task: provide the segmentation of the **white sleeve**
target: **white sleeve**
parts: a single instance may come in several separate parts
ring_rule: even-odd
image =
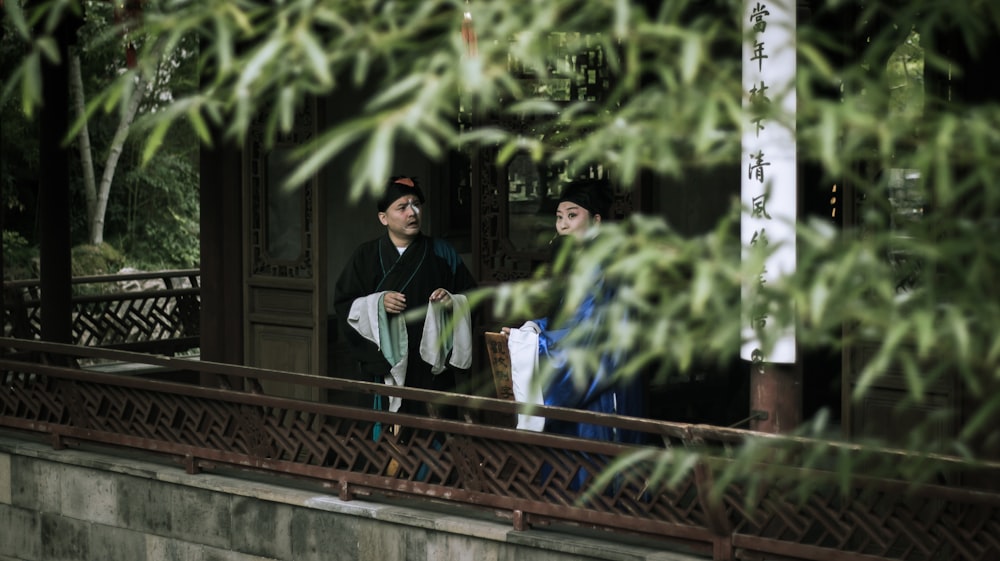
[[[511,374],[513,390],[515,401],[539,405],[543,404],[542,392],[536,377],[539,370],[538,349],[538,333],[529,328],[511,329],[508,339],[508,344],[511,360]],[[545,418],[537,416],[518,414],[517,428],[539,432],[544,429]]]

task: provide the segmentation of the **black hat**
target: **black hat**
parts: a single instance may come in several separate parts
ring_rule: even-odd
[[[390,179],[382,195],[377,202],[377,208],[379,212],[383,212],[394,202],[400,198],[406,196],[416,196],[422,204],[425,200],[424,195],[417,182],[416,178],[401,176],[397,176]]]
[[[559,203],[567,201],[575,203],[587,210],[593,215],[600,215],[604,221],[610,219],[610,211],[613,200],[612,188],[608,179],[581,179],[570,182],[563,187],[559,199]]]

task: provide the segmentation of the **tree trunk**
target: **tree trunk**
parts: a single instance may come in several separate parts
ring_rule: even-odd
[[[115,171],[131,126],[147,90],[147,82],[142,73],[139,73],[135,89],[133,91],[110,146],[96,199],[94,212],[90,222],[90,235],[89,243],[96,245],[103,243],[104,219],[107,207],[108,197]]]
[[[78,118],[83,120],[82,125],[77,135],[77,142],[79,147],[85,192],[88,225],[92,225],[94,220],[96,203],[96,182],[94,172],[93,159],[87,122],[85,115],[85,94],[82,79],[79,51],[74,48],[69,58],[69,91],[72,104]]]

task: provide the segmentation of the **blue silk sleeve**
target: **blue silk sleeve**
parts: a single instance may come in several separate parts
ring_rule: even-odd
[[[581,330],[583,339],[578,342],[587,347],[601,335],[598,326],[599,319],[594,298],[589,298],[584,301],[567,326],[559,329],[548,329],[548,320],[535,320],[541,329],[539,336],[539,348],[540,358],[548,362],[553,373],[543,392],[545,405],[589,409],[594,400],[612,385],[612,377],[618,361],[616,356],[602,355],[596,374],[586,377],[576,376],[568,358],[568,353],[561,343],[571,329]]]

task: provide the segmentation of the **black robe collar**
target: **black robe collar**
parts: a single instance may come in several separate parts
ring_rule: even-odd
[[[404,292],[419,270],[424,262],[430,249],[430,244],[427,237],[421,234],[411,242],[401,256],[388,235],[382,237],[378,246],[378,254],[382,275],[375,292],[390,290]]]

